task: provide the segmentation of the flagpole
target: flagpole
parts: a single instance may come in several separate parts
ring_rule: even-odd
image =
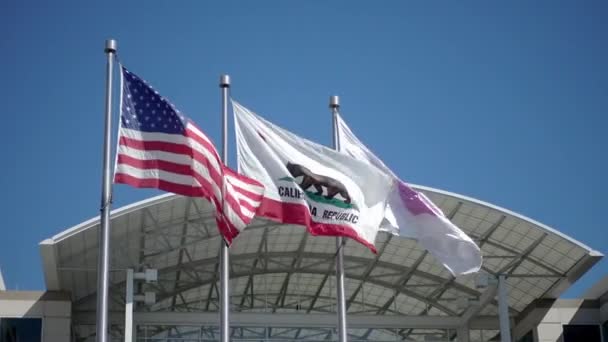
[[[97,333],[96,337],[98,342],[107,342],[108,310],[109,274],[110,227],[111,191],[111,123],[112,101],[112,87],[113,63],[117,47],[117,42],[112,39],[106,40],[104,51],[107,56],[106,81],[105,118],[103,156],[102,196],[101,201],[101,220],[99,232],[99,246],[98,265],[97,288]]]
[[[222,239],[221,243],[220,260],[220,342],[229,342],[229,249],[227,243]],[[224,165],[228,165],[227,139],[228,131],[228,93],[230,86],[230,75],[221,75],[220,80],[220,86],[222,94],[222,160]]]
[[[336,241],[337,254],[336,257],[336,286],[337,294],[338,334],[340,342],[347,342],[347,335],[346,312],[344,269],[343,238],[337,236]],[[333,148],[339,151],[339,141],[337,131],[337,123],[338,125],[337,117],[340,105],[338,96],[330,96],[329,106],[332,112],[333,126]]]

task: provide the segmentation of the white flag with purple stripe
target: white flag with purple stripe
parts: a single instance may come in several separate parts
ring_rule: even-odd
[[[414,238],[449,270],[454,276],[477,272],[482,266],[482,255],[480,249],[473,240],[449,220],[438,207],[433,204],[423,193],[416,191],[399,179],[396,175],[355,136],[339,115],[338,117],[338,134],[340,151],[360,160],[366,161],[393,177],[397,183],[389,196],[384,220],[381,229],[403,237]]]

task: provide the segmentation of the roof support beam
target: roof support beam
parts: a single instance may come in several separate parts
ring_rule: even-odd
[[[422,254],[419,257],[403,276],[398,281],[399,287],[404,287],[427,255],[428,251],[424,250]],[[382,314],[387,311],[390,306],[399,294],[396,290],[395,292],[376,314]]]
[[[367,282],[395,290],[395,294],[391,299],[389,303],[385,308],[379,310],[379,314],[385,312],[397,296],[402,293],[423,302],[435,307],[444,312],[451,315],[457,315],[454,311],[434,301],[430,300],[423,295],[414,292],[407,289],[404,285],[399,286],[377,279],[371,279]],[[290,267],[286,268],[269,269],[268,273],[287,273],[297,271]],[[186,291],[207,284],[205,283],[196,283],[177,290],[180,291]],[[325,274],[327,279],[330,273],[321,273],[320,271],[310,270],[305,273],[316,274]],[[362,276],[353,275],[349,275],[348,279],[362,280]],[[477,291],[472,290],[468,289],[467,293],[473,292],[472,295],[479,295]],[[243,274],[236,273],[231,276],[235,278],[243,276]],[[253,270],[257,274],[261,274],[262,270]],[[164,296],[160,296],[159,301],[164,299]],[[322,289],[320,286],[318,292]],[[245,274],[249,276],[249,273]],[[315,300],[311,305],[315,303]]]
[[[416,293],[408,289],[404,285],[409,277],[415,275],[434,282],[439,283],[445,281],[445,279],[429,273],[417,270],[417,266],[423,261],[422,255],[413,266],[409,268],[404,266],[386,262],[378,261],[377,266],[396,271],[405,271],[402,282],[400,286],[383,280],[379,278],[372,277],[368,282],[393,289],[434,306],[445,309],[445,307],[437,303],[429,301],[425,296]],[[317,269],[305,269],[307,268],[294,269],[288,264],[273,261],[273,259],[288,256],[293,256],[293,252],[269,252],[265,254],[265,262],[272,261],[272,265],[269,263],[267,271],[263,269],[257,269],[249,271],[245,274],[236,271],[231,277],[235,277],[249,276],[251,271],[255,274],[297,272],[315,274],[322,274],[328,277],[332,273],[330,268],[325,271]],[[182,263],[179,268],[197,270],[203,267],[217,267],[218,257],[212,257],[208,258],[186,263]],[[481,294],[477,291],[461,284],[455,283],[450,288],[457,290],[466,295],[471,296],[480,296]],[[308,259],[315,259],[326,260],[333,259],[333,254],[321,253],[303,252],[302,257]],[[175,291],[183,292],[195,288],[217,281],[214,277],[211,281],[195,282],[176,289]],[[345,262],[364,264],[370,260],[366,258],[350,255],[345,257]],[[258,256],[255,252],[232,256],[232,261],[237,262],[242,259],[250,260]],[[178,267],[175,266],[159,269],[159,274],[177,271]],[[96,296],[92,294],[79,300],[75,303],[75,307],[84,302]],[[157,297],[158,301],[165,300],[167,295],[173,296],[173,293],[168,294],[164,293]],[[362,280],[361,276],[347,274],[346,276],[350,279]],[[111,285],[112,289],[120,287],[124,282],[120,282]],[[396,293],[388,304],[387,309],[396,297],[398,293]],[[447,309],[446,313],[453,313],[451,309]],[[423,252],[424,257],[427,252]],[[322,285],[318,288],[322,289]],[[279,266],[272,266],[275,264]],[[327,265],[330,267],[334,265]]]
[[[309,234],[304,234],[300,242],[297,250],[296,255],[291,265],[291,271],[287,273],[287,274],[281,288],[280,294],[277,298],[273,312],[276,312],[276,308],[277,308],[280,300],[281,306],[284,306],[285,299],[288,291],[287,290],[289,285],[289,281],[291,277],[295,270],[299,269],[301,264],[302,258],[302,254],[308,238]]]
[[[201,210],[196,201],[193,201],[193,205],[197,213],[199,218],[201,218],[213,216],[212,214],[208,215],[205,215]],[[211,237],[212,235],[207,225],[203,225],[204,231],[205,229],[205,234],[201,234],[204,236]],[[203,232],[199,230],[201,233]]]
[[[209,307],[211,303],[211,299],[213,295],[213,291],[217,286],[217,275],[219,271],[219,256],[218,254],[218,259],[217,257],[218,262],[216,262],[215,267],[215,274],[209,288],[205,309],[205,311],[209,311]]]
[[[530,257],[526,260],[544,269],[553,274],[561,277],[565,275],[556,270],[533,258]],[[502,244],[496,243],[492,241],[488,240],[485,243],[492,246],[512,254],[516,256],[520,254],[520,252],[511,248],[507,247]],[[479,238],[474,235],[470,234],[469,236],[474,239]]]
[[[253,299],[253,276],[254,278],[253,271],[249,277],[242,297],[241,302],[239,307],[241,308],[244,306],[245,300],[247,297],[248,290],[250,289],[251,293],[251,306],[254,306]],[[256,268],[260,260],[260,256],[266,243],[267,236],[268,232],[268,228],[264,228],[264,229],[258,250],[257,252],[258,256],[254,259],[252,270]]]
[[[507,216],[503,215],[479,238],[479,247],[481,248],[483,245],[499,227],[504,221],[506,217]]]
[[[334,328],[337,320],[336,314],[285,314],[232,312],[231,322],[232,326],[253,327],[265,327],[269,326],[287,328]],[[461,318],[448,316],[412,316],[390,315],[386,316],[376,315],[351,315],[349,319],[349,328],[356,329],[368,328],[381,329],[411,328],[430,329],[456,329],[460,326]],[[134,312],[134,322],[139,325],[165,325],[188,326],[216,326],[219,318],[216,312],[174,312],[169,315],[165,312]],[[490,318],[481,317],[471,321],[471,329],[497,329],[498,325],[494,317]],[[73,319],[75,325],[85,324],[95,324],[95,314],[92,310],[85,312],[74,312]],[[124,312],[111,312],[111,323],[124,323]]]
[[[517,268],[534,250],[544,239],[548,234],[544,233],[540,238],[535,241],[528,247],[517,257],[510,262],[498,271],[497,274],[509,273],[510,274],[514,272]]]
[[[307,309],[307,313],[310,313],[313,309],[314,308],[319,297],[321,292],[325,286],[325,284],[330,276],[331,275],[331,271],[334,267],[334,263],[333,261],[329,263],[329,266],[327,271],[319,286],[316,291],[313,299],[310,304],[309,308]]]
[[[389,245],[393,235],[389,235],[386,241],[380,249],[373,260],[369,263],[364,273],[363,278],[359,283],[357,287],[348,300],[346,304],[346,310],[348,311],[352,303],[362,289],[365,282],[366,282],[387,246]]]
[[[192,199],[188,197],[186,204],[186,208],[184,214],[185,219],[182,228],[180,243],[180,247],[184,245],[186,241],[186,237],[188,230],[188,218],[190,215],[190,211],[192,204]],[[179,288],[179,282],[181,277],[182,269],[178,267],[182,264],[184,255],[185,248],[180,248],[179,252],[177,264],[178,268],[176,272],[175,279],[174,288]],[[173,312],[175,306],[178,294],[176,293],[173,297],[171,306]],[[183,295],[181,298],[183,299]]]
[[[479,303],[475,305],[470,305],[467,309],[461,316],[461,326],[468,326],[470,321],[490,303],[494,300],[497,292],[497,283],[492,283],[488,285],[485,291],[478,300],[479,300]]]

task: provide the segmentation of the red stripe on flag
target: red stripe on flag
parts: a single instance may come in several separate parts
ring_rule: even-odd
[[[216,217],[216,222],[219,230],[227,244],[230,246],[234,238],[239,234],[239,230],[237,229],[232,225],[231,225],[229,221],[224,217],[224,220],[220,219],[220,217]]]
[[[231,183],[232,187],[233,187],[234,191],[239,193],[245,197],[257,202],[261,201],[263,194],[260,194],[254,193],[246,189],[242,188],[238,186],[233,183]]]
[[[192,171],[189,165],[179,164],[157,159],[151,160],[142,160],[126,155],[122,154],[118,154],[117,160],[118,164],[123,164],[131,166],[139,169],[148,170],[153,169],[157,169],[177,174],[191,176]]]
[[[261,201],[262,195],[236,185],[231,182],[231,191],[227,191],[224,182],[229,182],[231,177],[253,187],[258,187],[259,192],[263,192],[263,187],[259,182],[239,174],[223,165],[213,145],[193,132],[187,129],[184,136],[192,141],[169,142],[163,141],[149,141],[121,136],[118,144],[147,153],[154,157],[154,152],[163,152],[186,156],[198,162],[200,166],[195,169],[192,164],[188,165],[180,164],[165,160],[158,154],[156,159],[142,160],[125,154],[117,153],[117,165],[127,165],[140,170],[155,170],[164,171],[178,175],[192,177],[193,183],[198,182],[200,186],[191,186],[172,182],[170,176],[165,175],[158,178],[141,178],[128,174],[119,172],[115,174],[115,183],[122,183],[141,188],[154,188],[190,197],[203,197],[210,201],[217,211],[216,220],[220,232],[228,244],[239,234],[239,230],[231,220],[227,217],[223,206],[228,205],[244,224],[248,224],[252,218],[242,213],[245,208],[254,214],[258,208],[242,198],[237,198],[237,194],[256,202]],[[208,151],[210,155],[205,154],[191,147],[194,141]],[[219,189],[219,193],[214,192],[215,188]],[[220,168],[219,172],[216,167]]]
[[[213,185],[202,176],[195,171],[190,169],[190,166],[173,163],[161,160],[141,160],[124,155],[119,154],[118,159],[118,163],[128,165],[142,169],[157,169],[165,171],[194,177],[198,181],[201,186],[200,191],[205,193],[206,197],[213,197],[217,202],[217,199],[213,190]],[[243,214],[240,208],[242,206],[255,214],[256,208],[244,200],[238,201],[234,198],[233,194],[225,193],[223,198],[232,208],[235,213],[240,217],[243,222],[247,223],[252,219]],[[259,201],[262,196],[250,192],[244,189],[233,186],[234,190],[239,192],[255,201]],[[210,174],[213,181],[221,182],[221,176],[211,166],[207,164],[206,167]],[[164,151],[170,150],[175,144],[160,143],[155,145],[155,147],[163,148]],[[138,187],[157,187],[151,178],[143,182],[138,182],[145,185]],[[142,145],[138,143],[146,145],[150,142],[143,142],[132,139],[127,142],[133,146]],[[205,163],[209,162],[201,153],[197,152],[194,154]],[[222,184],[216,184],[221,192]],[[159,189],[174,192],[174,191],[161,188]],[[180,191],[179,194],[188,195]],[[137,186],[129,183],[126,184]]]
[[[209,143],[210,139],[207,137],[208,141],[207,141],[191,130],[189,126],[185,131],[185,136],[190,138],[197,142],[210,152],[212,152],[215,158],[220,166],[222,163],[218,153],[216,149],[213,145]],[[189,125],[192,125],[197,128],[200,133],[202,134],[202,132],[197,126],[192,124],[193,123],[189,123]]]
[[[211,164],[207,157],[198,151],[194,150],[192,150],[192,155],[193,159],[197,161],[203,165],[208,171],[210,177],[216,185],[217,184],[221,189],[222,179],[222,175],[216,171],[216,170]],[[218,164],[221,170],[222,165],[223,164],[219,163]]]
[[[244,223],[248,223],[251,219],[251,218],[243,214],[240,208],[240,206],[237,200],[230,194],[224,194],[224,201],[231,207],[233,211]],[[255,208],[254,210],[249,210],[254,213],[255,213]]]
[[[139,178],[123,173],[115,173],[115,183],[121,183],[140,188],[155,188],[166,191],[186,196],[195,197],[207,197],[203,189],[199,187],[190,186],[179,184],[156,178],[144,178],[146,179]]]
[[[216,216],[216,221],[218,225],[218,229],[229,245],[231,244],[233,239],[239,234],[239,230],[227,220],[215,196],[211,197],[207,196],[205,190],[200,187],[192,187],[174,183],[155,178],[153,179],[142,179],[118,172],[115,176],[115,182],[129,185],[140,188],[154,188],[190,197],[203,197],[209,200],[220,214]]]
[[[234,197],[229,193],[223,193],[222,195],[224,198],[224,202],[231,206],[236,215],[246,224],[250,223],[251,218],[247,217],[248,216],[243,215]],[[201,185],[205,189],[210,189],[211,184],[205,180],[201,175],[195,174],[194,177]],[[220,203],[219,199],[213,194],[211,198],[214,202],[218,211],[225,215],[225,212],[223,211],[223,207]],[[233,226],[228,228],[233,229]]]
[[[117,153],[117,167],[114,179],[116,183],[122,183],[141,188],[155,188],[186,196],[207,198],[216,209],[216,219],[219,231],[227,242],[231,242],[251,219],[242,212],[255,213],[264,188],[261,184],[230,170],[222,163],[217,150],[211,141],[194,123],[188,120],[184,129],[175,125],[173,130],[166,123],[163,130],[160,125],[163,120],[186,122],[173,105],[169,110],[167,101],[155,92],[150,93],[146,84],[133,74],[129,73],[123,67],[123,76],[144,87],[154,101],[164,102],[167,107],[162,116],[154,110],[135,109],[135,100],[121,105],[121,116],[124,120],[119,131],[119,146],[123,147]],[[137,125],[128,123],[127,115],[132,115]],[[231,180],[240,180],[239,186],[226,184]],[[123,86],[123,94],[131,92]]]
[[[124,137],[120,138],[119,144],[131,148],[146,152],[150,152],[159,151],[189,156],[203,165],[208,171],[210,176],[216,184],[220,185],[222,177],[210,163],[210,162],[206,156],[200,152],[195,150],[188,146],[183,144],[158,141],[146,141]],[[223,165],[218,161],[220,169]],[[214,149],[209,151],[214,154]]]
[[[177,154],[187,155],[191,155],[192,149],[184,144],[159,141],[150,141],[134,139],[123,136],[121,136],[119,140],[119,144],[125,146],[143,151],[153,152],[154,151],[160,151],[172,153]]]
[[[313,221],[307,206],[302,204],[281,202],[264,197],[258,210],[257,215],[265,217],[274,221],[283,223],[301,225],[305,226],[312,235],[325,236],[340,236],[350,238],[364,245],[376,254],[377,250],[373,244],[360,237],[354,229],[348,226],[344,225],[321,223]]]
[[[254,186],[262,188],[264,187],[262,183],[258,182],[258,181],[238,173],[226,165],[224,168],[224,173],[230,176],[238,179],[244,183]]]
[[[243,207],[254,214],[257,210],[257,207],[252,206],[250,203],[243,199],[238,199],[238,206],[239,204],[242,208]]]

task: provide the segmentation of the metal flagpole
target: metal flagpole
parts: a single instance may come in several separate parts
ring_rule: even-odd
[[[106,81],[105,119],[104,136],[103,159],[102,197],[101,200],[101,221],[99,235],[98,271],[97,282],[97,333],[96,337],[98,342],[107,342],[108,310],[109,272],[110,228],[111,188],[111,123],[112,101],[112,87],[113,63],[117,47],[117,41],[110,39],[105,42],[105,52],[107,56]]]
[[[338,334],[340,342],[347,342],[346,310],[344,277],[344,272],[343,237],[336,237],[336,244],[337,251],[336,260],[336,286],[337,292]],[[333,148],[339,151],[339,141],[337,131],[337,123],[338,125],[337,117],[340,105],[338,96],[330,96],[329,106],[332,112],[333,122]]]
[[[220,342],[229,342],[229,250],[228,246],[224,240],[221,241],[220,262]],[[227,141],[228,127],[228,93],[230,85],[230,75],[221,75],[220,80],[220,86],[222,94],[222,161],[226,166],[228,163]]]

